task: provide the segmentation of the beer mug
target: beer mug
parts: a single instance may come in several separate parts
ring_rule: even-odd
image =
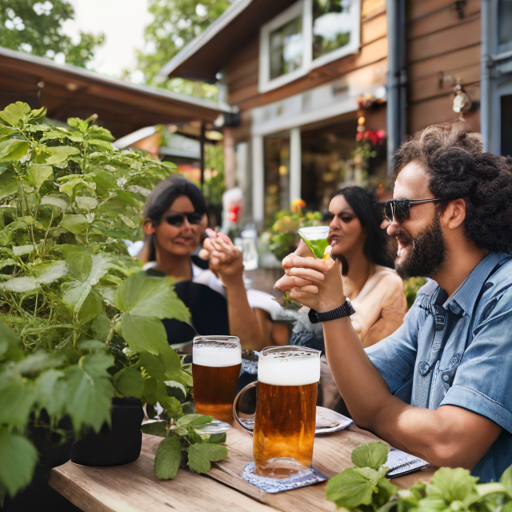
[[[232,420],[232,406],[236,393],[238,380],[241,368],[241,347],[239,338],[232,336],[198,336],[193,339],[192,359],[193,389],[195,409],[197,413],[211,416],[219,420],[228,421]]]
[[[258,382],[245,387],[236,398],[233,409],[235,418],[241,426],[248,430],[246,422],[237,414],[237,403],[246,391],[257,384],[256,412],[254,422],[253,452],[257,474],[271,478],[287,478],[311,466],[312,462],[315,428],[317,392],[318,382],[320,378],[320,351],[298,346],[269,347],[260,352],[258,366]]]

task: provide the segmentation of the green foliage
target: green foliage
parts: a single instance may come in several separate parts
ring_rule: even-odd
[[[426,284],[426,279],[421,277],[413,277],[404,281],[404,292],[407,300],[408,308],[409,310],[414,303],[418,290]]]
[[[357,447],[352,454],[352,460],[357,467],[347,469],[330,479],[327,484],[325,494],[327,499],[336,503],[337,507],[356,512],[387,512],[392,510],[398,512],[495,512],[512,510],[512,465],[503,474],[499,483],[478,484],[478,478],[471,476],[468,470],[460,468],[441,468],[434,473],[430,483],[419,482],[405,490],[398,490],[385,476],[388,470],[384,465],[387,459],[388,449],[383,443],[374,442]]]
[[[143,72],[144,83],[166,88],[176,92],[195,96],[215,99],[217,94],[216,86],[199,82],[176,78],[160,82],[156,77],[161,68],[185,46],[215,21],[230,5],[229,0],[212,0],[208,2],[202,2],[198,0],[149,0],[149,10],[155,19],[145,28],[145,39],[146,45],[144,51],[138,53],[137,71]],[[126,72],[128,77],[134,72]]]
[[[320,212],[303,212],[300,208],[295,212],[284,210],[277,213],[274,222],[269,230],[262,235],[265,241],[268,241],[269,248],[274,254],[278,260],[281,260],[287,255],[295,251],[300,239],[298,233],[298,229],[302,227],[322,225]]]
[[[162,480],[167,480],[175,477],[179,468],[187,466],[197,473],[206,473],[211,467],[211,462],[223,460],[227,455],[227,449],[224,443],[226,439],[226,434],[215,434],[211,435],[199,434],[195,428],[203,427],[212,421],[211,417],[198,414],[188,414],[179,418],[176,422],[162,421],[147,423],[142,426],[143,432],[164,437],[158,447],[155,458],[155,475]]]
[[[104,35],[97,36],[80,32],[80,40],[75,44],[70,37],[63,32],[62,27],[65,22],[74,18],[74,9],[68,1],[62,0],[51,0],[51,2],[41,2],[37,0],[1,0],[0,5],[0,20],[2,27],[0,31],[0,46],[52,59],[58,55],[64,59],[67,64],[83,67],[93,58],[96,47],[103,42]]]
[[[162,164],[138,152],[118,151],[111,146],[112,135],[106,129],[94,125],[95,115],[88,120],[68,119],[68,129],[42,124],[46,110],[31,110],[28,105],[18,102],[0,111],[0,311],[4,323],[0,323],[0,467],[10,466],[4,458],[14,446],[19,446],[21,456],[8,476],[0,471],[0,501],[6,492],[13,495],[30,481],[36,458],[28,434],[30,426],[44,413],[53,429],[64,416],[70,416],[77,437],[91,429],[97,433],[104,423],[109,423],[112,397],[134,396],[152,405],[159,401],[168,420],[178,419],[183,413],[182,404],[171,390],[179,388],[181,402],[189,399],[192,378],[188,369],[183,367],[179,356],[169,347],[161,318],[173,318],[188,321],[190,312],[176,296],[171,279],[150,277],[139,271],[141,263],[129,257],[123,239],[138,239],[145,198],[154,185],[172,172],[173,164]]]

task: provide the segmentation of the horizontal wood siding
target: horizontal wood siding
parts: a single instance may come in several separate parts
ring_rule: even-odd
[[[432,124],[456,119],[459,115],[452,111],[453,89],[458,78],[474,103],[480,100],[480,43],[481,39],[480,0],[468,0],[462,7],[463,15],[461,19],[452,0],[407,0],[406,45],[408,88],[408,132],[412,134]],[[479,111],[464,114],[473,131],[479,131]]]
[[[382,60],[386,59],[387,55],[385,0],[364,0],[362,7],[361,51],[357,54],[348,56],[315,69],[305,76],[277,89],[261,94],[258,91],[259,37],[255,38],[233,55],[224,71],[225,80],[228,86],[229,103],[237,106],[243,111],[274,102],[315,87],[332,80],[349,72]]]

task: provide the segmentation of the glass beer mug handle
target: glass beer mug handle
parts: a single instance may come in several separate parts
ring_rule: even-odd
[[[236,396],[233,405],[233,416],[241,427],[252,433],[254,429],[254,421],[256,408],[257,388],[257,382],[252,382],[243,388]]]

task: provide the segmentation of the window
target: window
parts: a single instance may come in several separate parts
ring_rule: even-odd
[[[259,91],[264,92],[281,86],[307,74],[309,70],[358,51],[360,42],[360,0],[300,0],[261,28],[260,39]]]
[[[512,19],[512,2],[503,0],[498,1],[498,15],[497,19],[498,27],[498,46],[501,51],[504,51],[512,49],[512,31],[510,26],[510,22]]]

